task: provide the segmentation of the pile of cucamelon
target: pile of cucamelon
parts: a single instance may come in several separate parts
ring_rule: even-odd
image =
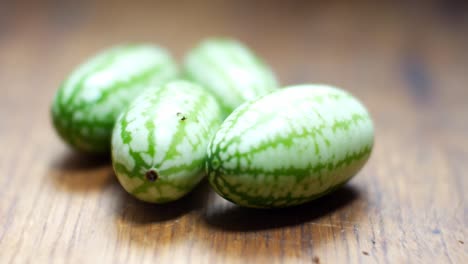
[[[263,208],[287,207],[304,203],[331,192],[345,183],[361,169],[369,158],[373,144],[373,125],[367,110],[358,100],[347,92],[331,86],[307,84],[279,88],[273,72],[244,45],[232,39],[206,39],[187,54],[181,70],[166,49],[153,45],[122,45],[103,51],[80,66],[65,80],[57,92],[52,107],[53,124],[61,138],[78,151],[91,154],[111,152],[113,167],[119,181],[125,190],[140,200],[156,203],[170,202],[187,195],[206,175],[212,188],[224,198],[241,206]]]

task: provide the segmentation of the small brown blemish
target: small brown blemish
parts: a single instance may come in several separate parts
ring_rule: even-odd
[[[153,182],[157,180],[159,176],[155,170],[151,169],[152,170],[147,171],[145,175],[146,179],[149,181]]]
[[[312,263],[319,264],[320,262],[320,260],[318,256],[314,256],[312,260],[314,262]]]
[[[377,242],[373,239],[371,239],[372,244],[375,245],[376,243]]]
[[[185,117],[182,113],[178,112],[177,113],[176,115],[180,118],[181,121],[183,121],[187,119],[186,116]]]
[[[464,241],[460,240],[457,241],[461,244],[464,244]]]
[[[369,256],[369,253],[366,251],[362,251],[362,252],[364,255]]]

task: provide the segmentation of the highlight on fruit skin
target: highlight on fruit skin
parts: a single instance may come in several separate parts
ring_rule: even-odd
[[[271,92],[278,88],[278,84],[272,70],[252,51],[240,42],[233,39],[225,38],[210,38],[202,41],[194,48],[187,53],[184,62],[184,76],[188,79],[200,84],[216,97],[222,109],[225,116],[229,115],[235,108],[244,102],[251,100]]]
[[[129,105],[128,109],[121,114],[116,123],[112,137],[112,161],[114,170],[119,181],[125,190],[139,200],[154,203],[165,203],[179,199],[191,191],[202,179],[205,175],[204,166],[206,159],[206,149],[210,139],[217,129],[222,121],[222,117],[219,105],[211,95],[198,85],[187,81],[173,81],[159,87],[146,90]]]
[[[56,93],[51,109],[51,114],[54,127],[61,138],[69,145],[79,151],[89,153],[108,153],[110,149],[110,137],[116,119],[120,112],[125,109],[129,102],[147,88],[156,85],[162,84],[179,76],[178,68],[168,51],[161,47],[149,44],[127,44],[113,47],[103,51],[90,58],[74,70],[64,81]]]
[[[307,202],[335,190],[352,178],[366,163],[373,147],[374,133],[372,121],[366,108],[352,95],[340,89],[325,85],[306,85],[288,87],[243,104],[227,117],[213,138],[208,148],[208,157],[206,165],[209,183],[217,193],[228,200],[245,207],[269,208],[293,206]]]

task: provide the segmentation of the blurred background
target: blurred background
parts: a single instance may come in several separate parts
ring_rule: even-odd
[[[24,73],[38,72],[42,74],[25,74],[32,78],[37,78],[47,72],[47,87],[55,87],[77,64],[98,51],[115,44],[129,42],[155,42],[167,47],[179,58],[200,39],[210,36],[228,36],[240,39],[252,48],[271,64],[284,84],[299,82],[331,82],[346,88],[357,89],[356,85],[374,91],[385,91],[393,95],[403,83],[388,83],[389,79],[400,76],[402,81],[417,82],[416,92],[428,93],[429,86],[437,86],[433,79],[454,79],[450,86],[444,82],[445,90],[462,90],[456,83],[456,79],[462,78],[467,57],[468,3],[462,0],[434,1],[272,1],[127,1],[83,1],[53,0],[49,1],[1,0],[0,5],[0,36],[2,72],[3,78],[24,79]],[[11,91],[19,86],[3,85],[2,89]],[[41,86],[36,84],[34,90],[39,92]]]
[[[466,232],[468,226],[466,193],[467,189],[468,128],[468,0],[422,1],[298,1],[261,0],[229,1],[201,0],[197,1],[49,0],[0,0],[0,147],[0,249],[0,258],[33,260],[39,254],[45,258],[86,260],[88,251],[103,255],[111,264],[115,258],[137,260],[143,255],[148,262],[154,254],[169,262],[175,257],[185,261],[190,256],[216,263],[228,259],[235,260],[246,256],[280,260],[302,260],[306,263],[318,256],[326,263],[360,262],[368,256],[383,262],[420,260],[424,263],[467,263]],[[360,98],[370,111],[376,125],[376,143],[370,162],[350,184],[357,196],[340,209],[314,209],[317,203],[306,208],[310,215],[288,210],[293,227],[279,223],[284,229],[250,232],[230,232],[210,227],[209,214],[203,209],[173,222],[155,223],[156,214],[146,215],[149,210],[171,217],[172,210],[149,207],[130,199],[115,182],[111,167],[97,167],[74,156],[55,134],[50,124],[49,109],[53,96],[61,81],[80,63],[97,52],[116,44],[132,42],[152,42],[167,47],[180,62],[189,49],[202,39],[210,36],[225,36],[239,39],[251,48],[272,67],[283,85],[302,83],[326,83],[342,87]],[[275,215],[248,212],[247,216],[262,222],[275,219]],[[248,225],[244,213],[222,217],[222,222],[242,220]],[[237,247],[229,250],[231,240]],[[217,207],[211,203],[202,208]],[[274,251],[258,245],[269,245]],[[216,241],[206,245],[200,241]]]

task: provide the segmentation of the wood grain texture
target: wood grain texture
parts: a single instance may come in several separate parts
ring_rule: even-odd
[[[1,1],[0,6],[0,213],[0,263],[220,263],[468,263],[467,215],[468,125],[468,10],[463,1],[381,3],[346,1],[150,1],[135,3],[127,1]],[[54,93],[63,78],[86,57],[115,43],[149,41],[169,47],[178,58],[201,38],[214,35],[234,36],[251,46],[273,67],[284,85],[308,82],[330,83],[348,89],[368,106],[376,125],[376,145],[369,163],[350,183],[335,193],[306,205],[282,210],[255,210],[236,207],[216,195],[205,182],[186,198],[168,205],[151,205],[136,201],[124,192],[118,183],[106,157],[84,157],[72,152],[60,141],[51,127],[49,108]]]

